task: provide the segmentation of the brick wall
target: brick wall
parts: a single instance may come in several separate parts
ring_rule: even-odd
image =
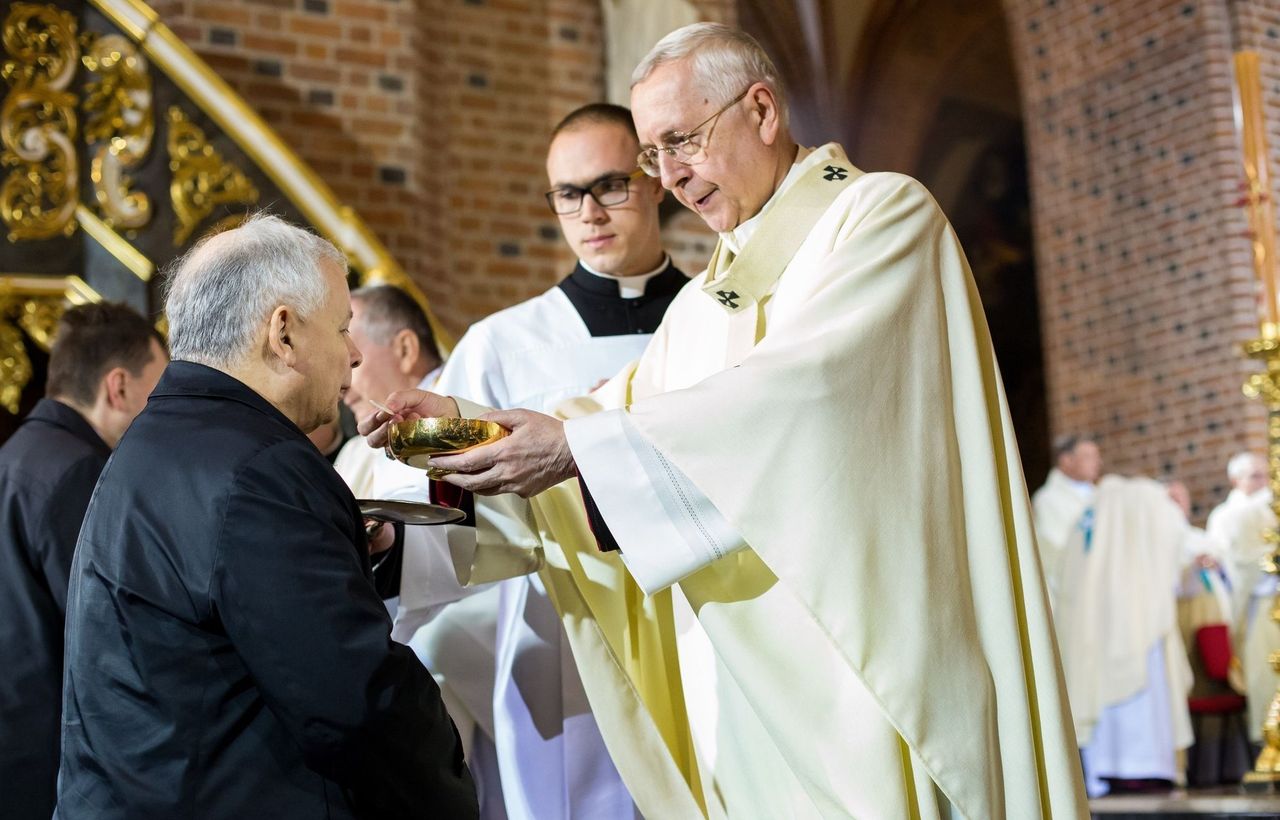
[[[1026,120],[1052,429],[1101,433],[1111,467],[1124,473],[1177,474],[1188,479],[1201,509],[1215,502],[1224,490],[1223,464],[1233,449],[1262,445],[1262,408],[1242,397],[1238,387],[1252,367],[1235,350],[1254,328],[1252,275],[1243,213],[1237,205],[1241,158],[1232,120],[1230,56],[1234,45],[1262,50],[1272,149],[1280,168],[1280,0],[1003,0]],[[157,0],[164,19],[231,82],[370,223],[432,299],[452,330],[551,285],[570,263],[554,219],[542,208],[544,133],[564,112],[603,91],[599,0]],[[667,240],[686,270],[698,270],[713,241],[693,216],[677,212],[667,225]],[[735,20],[736,0],[701,0],[697,6],[706,19]]]
[[[1236,204],[1242,161],[1232,120],[1232,17],[1226,3],[1200,0],[1101,0],[1089,3],[1037,0],[1007,0],[1008,22],[1021,82],[1032,179],[1033,212],[1053,430],[1091,430],[1101,434],[1109,468],[1123,473],[1174,474],[1187,479],[1201,514],[1225,493],[1225,462],[1234,449],[1262,445],[1262,408],[1242,397],[1240,387],[1251,367],[1237,352],[1237,344],[1255,333],[1252,274],[1243,213]]]
[[[327,180],[342,201],[355,207],[429,296],[444,323],[456,334],[477,318],[544,290],[562,276],[573,260],[540,196],[546,184],[543,162],[548,129],[572,108],[603,96],[600,0],[161,0],[155,4],[165,22],[218,71]],[[709,248],[704,228],[681,217],[674,222],[671,239],[688,271],[700,269]],[[733,0],[705,0],[698,5],[708,19],[731,19]]]

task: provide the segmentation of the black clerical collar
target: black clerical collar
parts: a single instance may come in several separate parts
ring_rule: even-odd
[[[689,280],[669,259],[664,270],[647,281],[643,295],[627,298],[620,295],[616,279],[606,278],[590,272],[579,263],[568,277],[560,283],[559,287],[569,299],[593,337],[650,333],[655,331],[672,299]]]
[[[583,270],[602,280],[616,284],[619,295],[623,298],[633,298],[643,295],[647,287],[648,282],[656,278],[671,265],[670,257],[664,253],[661,263],[653,269],[646,272],[624,276],[618,276],[598,271],[593,268],[586,262],[579,259],[575,270]]]

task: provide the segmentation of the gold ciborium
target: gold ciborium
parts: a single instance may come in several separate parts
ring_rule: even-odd
[[[508,435],[508,430],[495,422],[473,419],[451,418],[422,418],[390,423],[388,430],[387,452],[390,456],[410,466],[427,470],[429,478],[438,478],[448,472],[431,466],[429,462],[432,456],[460,453],[495,441]]]

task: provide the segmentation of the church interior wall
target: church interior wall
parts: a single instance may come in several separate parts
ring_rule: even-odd
[[[1225,462],[1235,450],[1264,447],[1263,408],[1243,396],[1240,388],[1252,367],[1238,352],[1240,343],[1256,335],[1255,288],[1241,197],[1242,155],[1233,119],[1232,48],[1259,47],[1271,78],[1266,91],[1274,106],[1280,99],[1275,79],[1276,41],[1274,36],[1241,36],[1239,9],[1228,3],[1199,0],[1085,3],[1036,0],[1005,0],[1025,112],[1051,426],[1055,432],[1091,431],[1101,436],[1108,469],[1121,473],[1177,476],[1188,482],[1200,517],[1226,494]],[[1275,21],[1275,3],[1252,3],[1258,16]],[[1272,110],[1271,149],[1279,147]]]
[[[1254,327],[1252,274],[1239,188],[1242,163],[1232,115],[1231,50],[1248,46],[1262,51],[1273,153],[1280,151],[1279,2],[1003,0],[1004,21],[975,16],[972,25],[1007,27],[1017,82],[992,74],[992,99],[1017,88],[1013,109],[1025,120],[1050,431],[1087,430],[1101,435],[1110,467],[1124,473],[1175,474],[1188,481],[1202,513],[1225,492],[1225,458],[1237,448],[1262,446],[1262,409],[1239,393],[1251,365],[1235,352]],[[549,287],[571,263],[554,220],[541,206],[545,133],[565,111],[602,95],[604,63],[600,0],[158,0],[156,7],[175,30],[237,88],[372,226],[429,295],[447,327],[456,333],[478,318]],[[875,95],[852,81],[861,54],[830,54],[841,71],[816,113],[896,124],[892,138],[853,138],[855,163],[910,171],[919,160],[942,89],[919,79],[934,76],[901,64]],[[676,210],[667,221],[668,240],[682,267],[698,270],[713,242],[697,220]],[[753,0],[702,0],[694,4],[702,18],[731,21],[763,5]],[[932,52],[936,63],[965,38],[955,22],[938,18]],[[864,29],[880,23],[873,8],[857,18]],[[788,20],[773,5],[777,28]]]
[[[176,33],[214,67],[327,181],[341,200],[355,207],[424,290],[446,327],[457,335],[476,319],[543,291],[561,278],[574,261],[540,195],[547,185],[543,163],[548,129],[577,105],[602,99],[604,62],[600,0],[159,0],[154,6]],[[674,213],[668,233],[674,256],[686,270],[701,270],[714,242],[698,222]],[[702,0],[694,4],[702,18],[732,21],[733,0]]]

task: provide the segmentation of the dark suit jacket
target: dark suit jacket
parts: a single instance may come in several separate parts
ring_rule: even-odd
[[[87,421],[73,408],[52,399],[41,399],[0,451],[0,815],[11,820],[48,820],[53,811],[58,764],[64,617],[68,579],[78,532],[97,479],[111,452]]]
[[[476,798],[459,740],[433,679],[409,649],[389,640],[390,618],[373,586],[360,513],[348,488],[297,427],[249,387],[216,370],[188,362],[173,362],[107,465],[86,517],[72,570],[68,609],[62,752],[57,816],[65,820],[125,818],[287,818],[476,817]]]

